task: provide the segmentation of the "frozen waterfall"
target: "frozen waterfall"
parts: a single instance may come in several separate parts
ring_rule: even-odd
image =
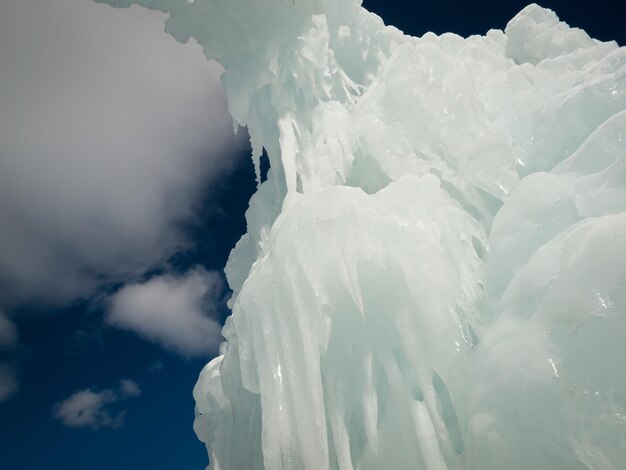
[[[136,3],[169,13],[166,30],[182,42],[195,37],[209,59],[217,59],[225,68],[224,83],[235,124],[248,127],[256,167],[265,148],[272,170],[251,200],[247,214],[248,230],[231,253],[226,272],[233,295],[220,355],[204,368],[194,392],[197,405],[195,431],[208,448],[211,469],[235,470],[574,469],[618,469],[626,466],[626,50],[613,42],[599,42],[559,21],[554,12],[531,4],[510,21],[505,29],[465,39],[453,34],[409,37],[362,8],[358,0],[105,0],[116,7]]]

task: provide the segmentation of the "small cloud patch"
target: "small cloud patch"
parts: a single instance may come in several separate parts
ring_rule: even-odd
[[[124,424],[126,410],[116,411],[113,406],[123,400],[140,395],[141,391],[139,387],[132,379],[122,379],[118,390],[108,389],[97,391],[90,388],[75,393],[53,407],[54,416],[61,421],[68,427],[97,429],[104,428],[116,429]]]
[[[17,333],[17,329],[13,323],[4,315],[0,311],[0,349],[8,348],[12,347],[16,345],[18,336]]]
[[[148,368],[148,373],[151,375],[156,375],[160,373],[163,369],[164,367],[164,363],[159,361],[152,363]]]
[[[8,398],[16,392],[18,388],[18,382],[14,372],[13,368],[7,364],[0,363],[0,402],[1,402]]]
[[[121,394],[125,397],[135,397],[140,395],[141,391],[137,383],[130,379],[122,379],[120,385],[120,390]]]

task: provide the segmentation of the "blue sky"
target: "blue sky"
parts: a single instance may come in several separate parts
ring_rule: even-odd
[[[228,293],[220,276],[230,250],[245,230],[244,211],[256,185],[244,131],[233,138],[218,81],[219,69],[205,64],[197,48],[180,45],[161,33],[163,15],[138,9],[116,10],[84,0],[16,0],[0,5],[0,469],[199,469],[207,464],[205,449],[193,434],[193,401],[191,392],[201,368],[212,357],[219,342],[218,328],[228,313],[224,303]],[[526,2],[461,2],[441,1],[419,10],[414,1],[366,0],[364,5],[409,34],[420,35],[426,31],[483,34],[490,28],[501,28]],[[592,2],[541,2],[570,24],[586,29],[593,37],[626,43],[621,24],[626,8],[604,0]]]

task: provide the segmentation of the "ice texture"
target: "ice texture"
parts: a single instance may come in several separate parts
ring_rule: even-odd
[[[466,38],[451,34],[409,37],[362,8],[358,0],[134,0],[138,4],[170,13],[166,30],[182,42],[195,37],[209,57],[225,66],[224,84],[235,125],[249,128],[257,174],[262,150],[266,149],[272,168],[249,203],[248,230],[231,253],[225,272],[233,293],[220,356],[206,365],[194,390],[196,405],[195,431],[208,448],[211,469],[401,470],[406,469],[620,469],[626,462],[626,50],[613,42],[600,42],[558,20],[554,12],[530,4],[502,29]],[[132,1],[106,0],[114,6],[128,6]]]

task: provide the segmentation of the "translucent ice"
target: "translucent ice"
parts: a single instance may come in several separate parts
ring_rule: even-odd
[[[220,356],[205,367],[194,391],[197,407],[195,430],[208,449],[211,469],[360,469],[618,469],[626,459],[626,49],[591,39],[585,32],[560,22],[553,12],[531,4],[510,21],[506,29],[464,39],[453,34],[407,37],[352,0],[135,0],[139,4],[169,12],[167,30],[182,42],[193,36],[227,71],[223,79],[235,124],[249,127],[256,166],[263,148],[271,160],[271,171],[250,202],[247,232],[232,251],[226,270],[233,296]],[[106,0],[115,6],[127,6],[131,0]]]

